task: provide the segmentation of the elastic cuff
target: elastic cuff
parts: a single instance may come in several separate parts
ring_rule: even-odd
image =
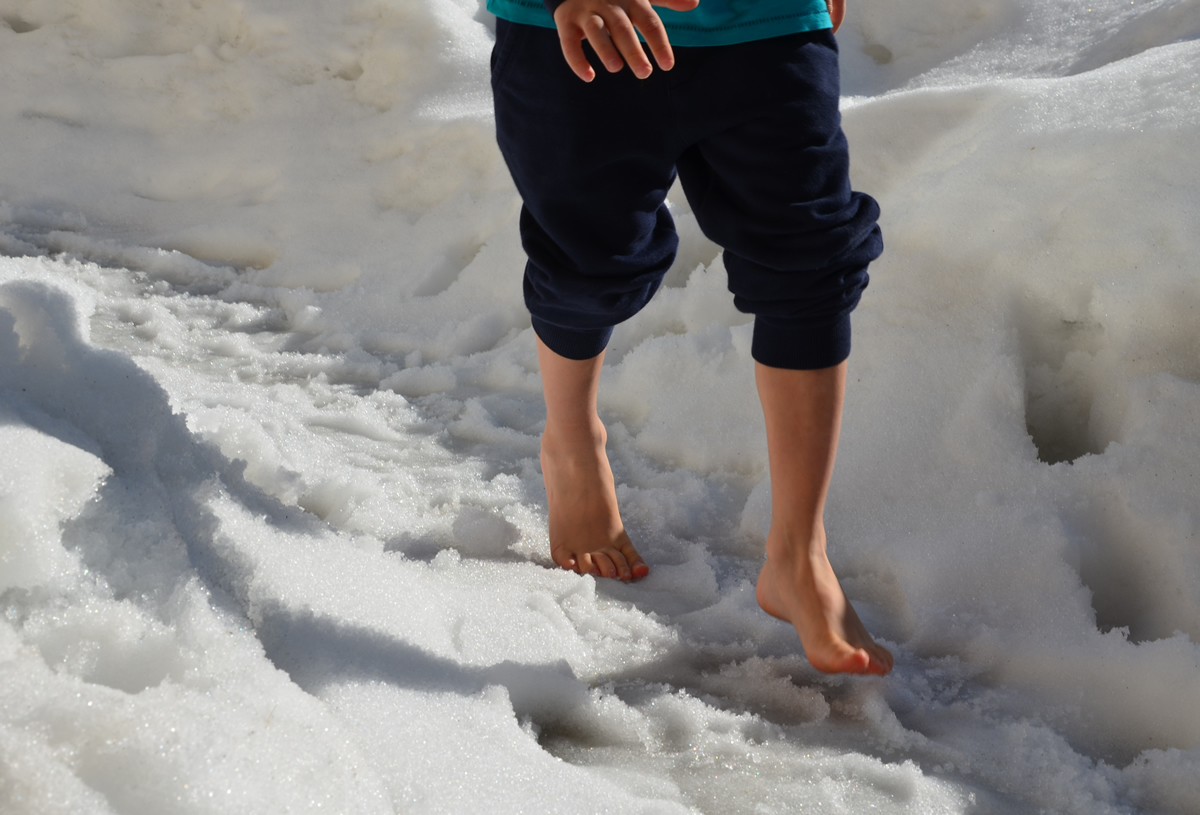
[[[559,355],[572,360],[586,360],[594,358],[604,351],[613,331],[613,327],[576,330],[550,324],[532,315],[531,322],[535,333],[550,350]]]
[[[754,360],[769,367],[797,370],[816,370],[836,366],[848,358],[851,346],[851,330],[850,317],[848,313],[836,322],[826,326],[814,327],[774,322],[760,315],[755,318],[751,352]]]
[[[562,4],[566,0],[543,0],[543,4],[553,17],[554,13],[558,6]]]

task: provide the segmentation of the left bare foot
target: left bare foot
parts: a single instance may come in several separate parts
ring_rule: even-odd
[[[756,377],[766,425],[772,493],[771,525],[766,542],[767,558],[757,582],[756,594],[759,605],[769,614],[793,624],[810,664],[826,673],[888,674],[893,664],[891,653],[874,642],[846,597],[827,557],[823,514],[836,452],[847,367],[845,361],[829,368],[810,370],[773,368],[756,362]]]
[[[605,451],[605,430],[597,418],[587,433],[572,433],[569,425],[565,430],[548,423],[542,438],[541,462],[548,500],[551,556],[559,566],[578,572],[628,581],[646,576],[650,570],[634,548],[624,529],[618,510],[613,477]]]

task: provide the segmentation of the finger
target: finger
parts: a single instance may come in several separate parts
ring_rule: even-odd
[[[659,6],[676,11],[689,11],[694,9],[699,5],[699,0],[651,0],[652,5]]]
[[[831,18],[833,33],[836,33],[840,27],[845,17],[846,5],[845,0],[826,0],[827,8]]]
[[[632,20],[636,28],[645,40],[651,51],[657,64],[664,70],[670,70],[674,63],[674,58],[665,27],[658,15],[650,8],[644,12],[639,13]]]
[[[644,79],[649,76],[652,71],[652,65],[647,57],[633,25],[627,17],[622,15],[618,18],[607,21],[608,27],[612,42],[616,47],[637,78]]]
[[[595,76],[595,72],[585,56],[582,46],[583,33],[576,29],[572,31],[570,27],[559,29],[560,43],[565,60],[573,72],[584,82],[591,82]]]
[[[593,16],[583,25],[588,41],[607,70],[611,73],[616,73],[624,66],[624,62],[620,54],[614,45],[605,26],[605,21],[598,16]]]

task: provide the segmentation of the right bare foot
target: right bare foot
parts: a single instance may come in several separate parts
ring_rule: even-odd
[[[585,360],[570,359],[553,352],[539,337],[537,347],[547,411],[541,446],[541,462],[547,493],[549,513],[549,533],[552,559],[561,567],[581,573],[628,580],[644,577],[650,570],[629,541],[618,511],[614,480],[605,450],[606,432],[596,412],[596,395],[604,354]]]
[[[597,417],[582,433],[578,428],[559,430],[548,425],[542,439],[541,461],[549,508],[549,532],[552,558],[561,567],[578,572],[628,581],[646,576],[650,569],[636,551],[624,529],[618,510],[613,475],[605,452],[606,432]]]
[[[886,649],[874,642],[845,595],[822,546],[815,546],[810,550],[801,546],[794,556],[768,557],[761,570],[756,587],[756,597],[761,608],[769,614],[792,624],[798,633],[807,659],[816,669],[826,673],[841,673],[886,675],[893,667],[893,657]],[[812,551],[806,558],[804,551]]]

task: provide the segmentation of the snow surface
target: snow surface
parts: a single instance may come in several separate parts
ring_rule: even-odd
[[[748,319],[731,308],[718,248],[702,238],[682,196],[672,197],[684,244],[664,291],[614,336],[601,399],[626,520],[654,572],[631,586],[551,569],[537,451],[543,412],[532,336],[521,300],[516,195],[492,140],[487,75],[491,22],[475,0],[0,0],[0,810],[6,813],[1027,813],[1200,813],[1200,89],[1200,2],[1193,0],[853,0],[840,40],[855,185],[880,198],[887,249],[858,312],[843,441],[829,509],[832,557],[863,617],[898,656],[886,680],[817,676],[798,653],[794,632],[757,610],[752,593],[768,518],[765,449],[752,382]]]

